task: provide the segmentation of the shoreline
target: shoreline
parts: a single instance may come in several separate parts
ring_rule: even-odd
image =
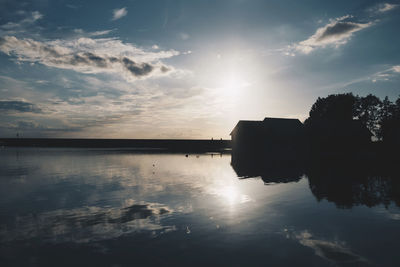
[[[216,140],[194,139],[102,139],[80,138],[0,138],[0,146],[9,147],[37,147],[82,148],[119,148],[130,149],[140,151],[163,151],[186,152],[219,152],[226,151],[231,149],[231,140]]]

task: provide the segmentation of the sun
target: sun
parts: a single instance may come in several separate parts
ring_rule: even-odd
[[[238,95],[245,88],[251,85],[240,72],[232,70],[221,75],[220,86],[222,92],[227,95],[234,96]]]

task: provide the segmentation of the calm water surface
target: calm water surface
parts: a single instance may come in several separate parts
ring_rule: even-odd
[[[231,155],[190,154],[187,158],[184,154],[141,154],[124,151],[69,149],[3,148],[0,152],[0,266],[116,266],[175,265],[202,266],[206,265],[249,266],[400,266],[400,217],[399,200],[399,179],[374,176],[367,179],[337,177],[330,172],[326,173],[327,180],[321,181],[319,172],[307,175],[300,172],[288,175],[286,170],[275,170],[268,176],[241,179],[231,165]]]

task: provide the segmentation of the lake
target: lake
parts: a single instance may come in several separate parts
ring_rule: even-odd
[[[272,163],[261,171],[254,166],[232,162],[231,154],[173,154],[137,153],[125,150],[34,148],[1,148],[0,156],[0,266],[147,266],[151,265],[192,266],[400,266],[400,178],[392,173],[365,174],[361,169],[317,168],[306,170],[288,165]]]

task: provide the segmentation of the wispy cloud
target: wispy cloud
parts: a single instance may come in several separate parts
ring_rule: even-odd
[[[34,104],[29,102],[18,100],[0,100],[0,111],[5,112],[25,112],[40,113],[43,111],[39,108]]]
[[[398,7],[398,5],[397,4],[383,3],[378,5],[372,10],[379,13],[384,13],[392,10]]]
[[[337,47],[346,43],[347,43],[354,33],[369,27],[373,25],[373,22],[359,23],[352,21],[353,17],[348,15],[331,20],[327,25],[326,25],[317,29],[315,33],[307,39],[289,47],[291,49],[302,53],[307,54],[318,48],[322,48],[328,46],[332,46]]]
[[[127,11],[126,7],[124,7],[120,9],[114,9],[113,12],[113,16],[112,20],[116,20],[120,19],[125,16],[126,16],[128,12]]]
[[[4,100],[18,100],[31,103],[40,108],[44,112],[40,113],[13,111],[5,112],[0,111],[0,136],[14,136],[16,131],[23,133],[25,137],[53,136],[64,137],[112,137],[163,138],[178,137],[187,138],[195,134],[200,138],[207,136],[204,132],[204,128],[193,122],[200,117],[210,117],[221,104],[214,106],[213,102],[220,99],[211,94],[216,90],[194,87],[193,83],[185,79],[170,79],[176,75],[155,79],[143,79],[137,80],[133,83],[127,81],[120,76],[88,75],[81,75],[77,73],[68,73],[50,78],[46,87],[53,89],[46,93],[41,90],[42,85],[37,85],[28,78],[25,82],[0,75],[0,97]],[[154,131],[155,126],[160,128],[162,124],[164,129],[160,132]],[[170,126],[170,120],[177,121],[178,125]]]
[[[114,31],[116,29],[107,30],[95,31],[91,32],[87,32],[82,29],[78,28],[76,29],[73,30],[73,31],[77,36],[82,37],[95,37],[107,35]]]
[[[92,36],[100,36],[107,35],[113,31],[115,30],[113,29],[111,30],[106,30],[98,31],[90,32],[89,35]]]
[[[5,31],[9,33],[13,33],[18,32],[25,31],[27,27],[39,20],[43,18],[43,16],[40,12],[36,11],[33,11],[25,18],[20,21],[16,22],[9,22],[0,26],[0,31]]]
[[[334,19],[330,19],[329,23],[317,29],[315,33],[308,38],[295,44],[289,45],[285,48],[277,49],[275,50],[281,52],[288,56],[295,56],[297,53],[308,54],[319,48],[332,47],[336,48],[347,43],[355,33],[362,30],[370,27],[379,22],[379,18],[382,14],[392,10],[398,7],[398,4],[382,3],[366,9],[371,14],[366,18],[360,18],[358,19],[351,15],[347,15]]]
[[[88,32],[80,28],[77,28],[72,30],[73,34],[71,35],[75,38],[88,37],[102,37],[108,35],[109,35],[117,29],[114,29],[100,30],[96,31]]]
[[[173,68],[162,63],[160,59],[169,58],[177,55],[180,53],[174,50],[162,51],[146,51],[131,44],[123,42],[115,38],[81,38],[69,40],[37,41],[30,39],[20,39],[14,36],[0,37],[0,51],[10,56],[14,56],[16,61],[21,62],[29,62],[40,63],[47,66],[64,69],[68,69],[83,73],[120,73],[129,81],[141,78],[146,78],[152,76],[162,76],[170,72]]]
[[[185,41],[186,39],[187,41],[190,37],[190,35],[186,33],[182,32],[180,33],[179,34],[179,38]]]
[[[79,6],[71,4],[66,4],[66,7],[73,9],[75,9],[79,8]]]
[[[392,69],[394,72],[400,73],[400,65],[395,65],[397,66],[393,66]]]
[[[9,131],[16,132],[24,133],[22,134],[29,133],[39,133],[39,132],[45,136],[48,134],[51,136],[51,134],[60,133],[66,133],[77,132],[82,131],[83,127],[72,127],[69,125],[62,125],[59,127],[44,125],[39,123],[34,120],[28,120],[24,119],[26,120],[22,120],[10,123],[6,123],[0,126],[0,131],[1,133],[1,128],[5,128]]]
[[[380,81],[389,81],[396,77],[400,74],[400,65],[395,65],[382,71],[380,71],[372,75],[370,79],[373,83]]]

